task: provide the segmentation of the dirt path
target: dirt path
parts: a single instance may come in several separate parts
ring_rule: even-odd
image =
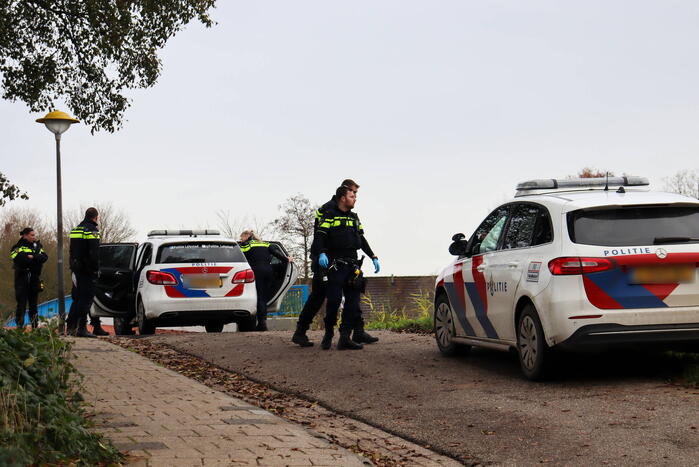
[[[354,352],[322,351],[317,347],[302,349],[289,343],[289,332],[270,333],[166,335],[149,338],[202,358],[217,365],[290,392],[301,394],[328,407],[409,439],[464,459],[477,459],[484,463],[528,465],[537,463],[632,465],[694,465],[699,454],[699,391],[667,384],[665,379],[677,369],[667,367],[667,360],[642,358],[638,355],[620,354],[578,357],[568,360],[561,377],[553,383],[530,383],[520,377],[516,359],[507,354],[476,349],[470,356],[448,359],[440,356],[431,337],[383,332],[379,343]]]

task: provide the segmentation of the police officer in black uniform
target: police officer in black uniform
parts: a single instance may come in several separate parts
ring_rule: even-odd
[[[94,297],[94,289],[99,269],[99,252],[100,234],[97,223],[99,218],[99,213],[94,207],[90,207],[86,211],[84,220],[70,232],[70,267],[73,274],[73,283],[72,296],[73,300],[67,320],[67,333],[79,337],[95,337],[95,335],[89,332],[86,326],[89,313]]]
[[[360,248],[372,258],[377,273],[379,269],[379,263],[367,241],[360,221],[356,213],[352,212],[356,201],[356,193],[347,187],[343,185],[336,190],[335,198],[338,203],[325,213],[320,221],[315,240],[318,242],[319,257],[318,262],[320,267],[327,271],[327,296],[325,326],[325,333],[321,345],[322,349],[329,349],[331,345],[339,307],[344,293],[345,300],[340,328],[340,338],[337,346],[338,350],[351,349],[361,349],[363,345],[352,340],[350,336],[358,321],[361,313],[359,301],[363,288],[357,253]]]
[[[331,208],[337,208],[337,200],[335,194],[331,199],[318,209],[315,214],[314,237],[310,250],[311,268],[313,273],[312,290],[300,314],[296,329],[291,341],[303,347],[309,347],[313,345],[306,334],[311,325],[313,320],[326,298],[327,276],[318,263],[319,254],[317,238],[315,234],[318,230],[320,220]],[[380,340],[364,331],[364,321],[360,312],[355,323],[355,327],[352,340],[359,343],[374,343]],[[345,179],[341,184],[357,194],[359,186],[353,179]],[[373,258],[373,251],[363,250],[368,255]],[[329,348],[327,341],[325,348]]]
[[[278,258],[283,262],[291,261],[291,258],[285,256],[276,250],[270,248],[270,243],[261,241],[252,230],[246,230],[240,234],[240,247],[244,254],[255,275],[255,283],[257,295],[257,331],[267,331],[267,303],[270,298],[273,279],[273,272],[271,264],[271,256],[273,255]]]
[[[18,328],[24,327],[25,311],[29,304],[29,318],[33,329],[38,328],[38,316],[37,301],[41,286],[40,276],[42,268],[48,257],[41,244],[36,238],[36,232],[31,228],[27,227],[20,232],[20,239],[11,249],[10,256],[14,264],[14,282],[17,305],[15,319]]]

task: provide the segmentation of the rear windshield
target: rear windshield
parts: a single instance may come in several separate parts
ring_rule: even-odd
[[[637,246],[674,243],[685,243],[685,240],[669,240],[673,238],[679,238],[694,239],[699,238],[699,207],[636,206],[620,208],[581,210],[568,213],[568,225],[570,237],[573,242],[580,244],[607,246]]]
[[[159,264],[178,263],[204,263],[219,262],[223,263],[230,262],[246,262],[245,257],[238,245],[209,242],[203,242],[201,243],[194,243],[172,244],[164,245],[159,248],[158,255],[156,262]]]

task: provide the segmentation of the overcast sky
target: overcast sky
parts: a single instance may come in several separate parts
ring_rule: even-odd
[[[221,0],[212,15],[218,24],[210,30],[194,24],[177,35],[162,53],[163,73],[155,88],[136,92],[122,131],[92,136],[85,125],[75,125],[63,136],[64,209],[106,201],[127,212],[142,237],[150,228],[216,227],[218,209],[271,221],[278,213],[277,205],[298,191],[319,204],[327,200],[341,179],[351,177],[361,184],[357,207],[368,239],[382,263],[381,275],[433,274],[449,261],[448,246],[453,232],[471,233],[490,209],[513,195],[516,182],[533,178],[565,177],[586,166],[649,177],[658,190],[664,178],[684,168],[695,169],[699,145],[699,3],[691,1],[406,1],[280,1],[248,2]],[[30,194],[31,201],[9,203],[55,215],[55,174],[53,137],[22,104],[0,101],[0,170]]]

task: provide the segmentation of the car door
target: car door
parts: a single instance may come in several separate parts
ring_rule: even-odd
[[[489,297],[490,309],[489,316],[501,339],[515,341],[513,315],[517,293],[525,272],[534,265],[541,267],[541,262],[532,257],[532,247],[553,241],[549,212],[543,206],[533,203],[516,203],[511,206],[511,211],[501,246],[491,258],[486,279],[488,284],[487,289]]]
[[[95,316],[122,317],[131,316],[134,312],[134,265],[138,243],[113,243],[99,245],[99,259],[100,263],[99,274],[95,284],[95,296],[91,312]]]
[[[299,272],[298,268],[292,261],[284,262],[272,255],[273,283],[271,290],[271,297],[267,304],[268,308],[268,313],[273,313],[279,311],[282,300],[291,287],[297,280]],[[274,249],[286,256],[290,256],[280,242],[270,241],[270,249]]]
[[[460,336],[498,339],[498,334],[488,316],[489,308],[485,277],[491,257],[500,244],[500,238],[508,217],[509,205],[504,205],[491,212],[476,230],[469,240],[466,254],[456,260],[450,280],[445,280],[445,287],[455,315],[455,333]]]

